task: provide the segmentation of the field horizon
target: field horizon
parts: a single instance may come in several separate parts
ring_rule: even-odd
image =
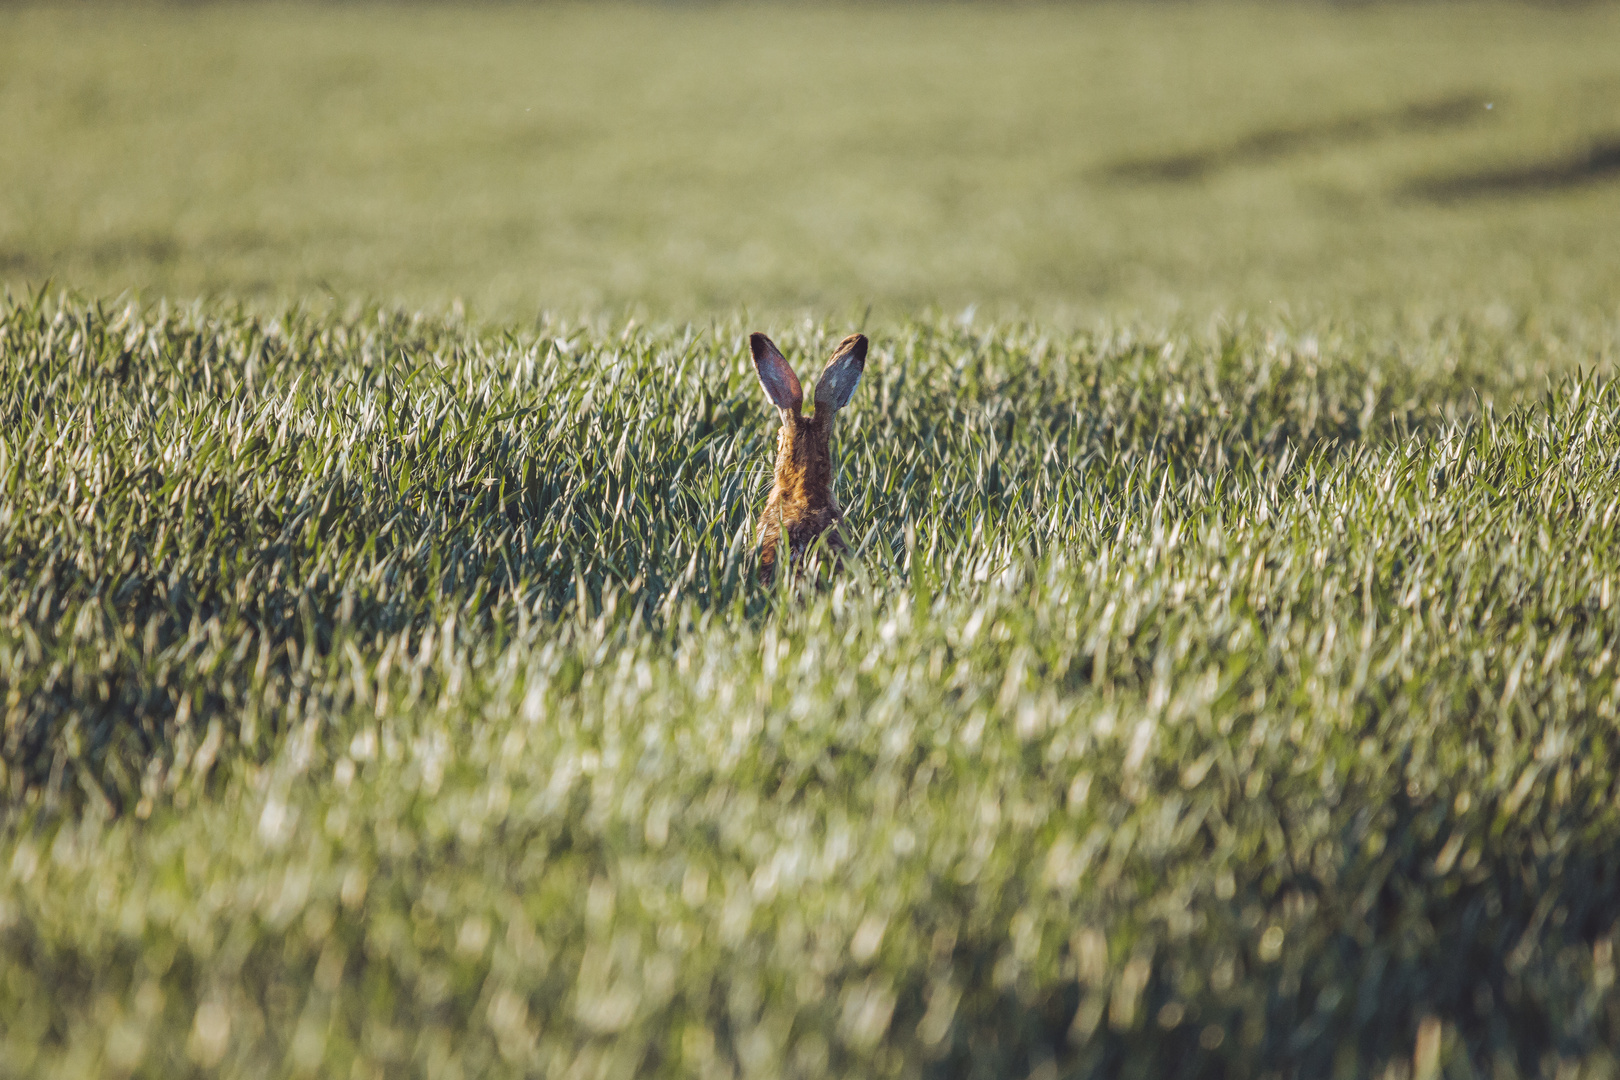
[[[587,317],[606,310],[656,319],[878,312],[898,319],[932,308],[1074,326],[1141,313],[1151,321],[1282,307],[1336,315],[1387,309],[1609,309],[1620,281],[1620,132],[1611,42],[1620,37],[1620,6],[1330,5],[696,5],[391,6],[240,3],[219,6],[27,5],[11,8],[0,57],[0,283],[37,288],[47,277],[103,297],[134,289],[145,300],[211,297],[275,305],[333,297],[445,312],[459,299],[483,319],[524,322],[543,310]]]

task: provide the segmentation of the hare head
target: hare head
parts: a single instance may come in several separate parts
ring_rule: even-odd
[[[829,549],[838,555],[846,546],[836,527],[843,516],[832,492],[833,473],[829,444],[836,412],[848,403],[863,373],[868,344],[864,335],[854,334],[839,343],[815,385],[813,415],[802,416],[803,396],[799,380],[773,342],[762,333],[752,333],[749,341],[756,372],[767,397],[779,410],[782,420],[772,489],[759,523],[760,579],[768,583],[773,579],[781,539],[785,533],[791,562],[797,565],[808,547],[825,532]]]

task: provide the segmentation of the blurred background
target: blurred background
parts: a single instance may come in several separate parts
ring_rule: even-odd
[[[461,301],[487,317],[610,311],[687,319],[724,311],[980,310],[1064,321],[1121,312],[1305,309],[1614,308],[1620,287],[1620,8],[1437,4],[1338,7],[1315,4],[411,5],[242,3],[189,7],[72,5],[5,7],[0,35],[0,282],[156,297],[228,296],[256,302],[374,299],[437,308]]]

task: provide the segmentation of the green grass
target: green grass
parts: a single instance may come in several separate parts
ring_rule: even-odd
[[[740,320],[694,327],[549,321],[503,329],[368,307],[345,314],[12,299],[0,308],[0,762],[0,1075],[1111,1076],[1613,1074],[1620,1019],[1613,946],[1619,894],[1615,645],[1620,618],[1620,399],[1609,382],[1620,338],[1614,321],[1287,322],[1115,323],[1063,334],[1039,324],[879,320],[866,376],[835,439],[857,565],[838,579],[773,593],[753,583],[749,520],[764,497],[773,420],[750,373]],[[763,325],[806,368],[849,327],[804,321]]]
[[[488,317],[638,311],[679,320],[738,311],[905,315],[927,306],[1020,314],[1072,327],[1101,314],[1291,309],[1357,314],[1394,305],[1444,313],[1610,306],[1620,281],[1620,172],[1593,167],[1592,148],[1620,144],[1613,42],[1620,39],[1620,6],[1431,5],[407,5],[8,6],[0,60],[0,280],[19,287],[51,279],[101,295],[250,298],[262,306],[332,294],[445,311],[458,297]]]
[[[1620,608],[1620,158],[1615,5],[301,5],[9,6],[0,21],[0,608],[0,1077],[1018,1077],[1614,1076],[1620,1028],[1614,949],[1620,900]],[[752,538],[776,431],[743,342],[757,328],[809,372],[854,328],[873,339],[866,375],[834,438],[850,565],[772,590],[757,584]]]

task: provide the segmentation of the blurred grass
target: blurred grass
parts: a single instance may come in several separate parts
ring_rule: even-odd
[[[369,297],[443,309],[458,298],[499,317],[626,308],[681,316],[738,310],[903,311],[971,303],[1063,321],[1110,311],[1423,308],[1428,311],[1611,307],[1620,281],[1620,173],[1586,166],[1620,135],[1620,8],[1484,5],[1315,5],[495,6],[289,5],[7,7],[0,55],[0,278],[17,285],[53,278],[99,293],[292,299]],[[1552,180],[1515,186],[1487,180],[1513,171]]]

